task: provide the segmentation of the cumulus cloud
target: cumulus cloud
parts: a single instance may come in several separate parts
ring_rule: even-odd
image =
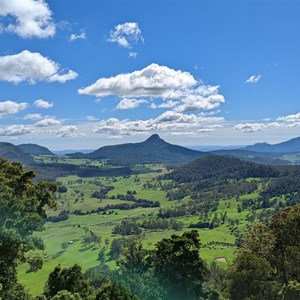
[[[26,120],[40,120],[44,117],[40,114],[28,114],[23,118]]]
[[[69,37],[69,41],[72,42],[78,40],[82,40],[86,39],[86,34],[84,31],[79,34],[76,34],[72,33]]]
[[[160,66],[156,64],[152,64],[142,70],[131,72],[133,73],[120,74],[114,77],[106,78],[101,78],[91,85],[85,88],[79,89],[80,94],[94,95],[98,97],[102,97],[112,95],[123,97],[146,96],[154,97],[171,98],[174,93],[179,89],[184,89],[192,86],[196,84],[196,81],[189,72],[176,71],[165,66]]]
[[[69,70],[65,73],[61,70],[59,65],[55,62],[43,56],[39,53],[35,52],[34,53],[27,50],[25,50],[20,53],[12,55],[0,56],[0,81],[5,81],[17,84],[24,81],[34,85],[38,81],[45,81],[52,82],[56,81],[62,83],[64,83],[69,80],[75,79],[78,75],[75,71]]]
[[[143,103],[147,103],[147,101],[142,99],[138,100],[140,99],[127,98],[125,98],[121,100],[117,106],[117,109],[122,109],[120,110],[129,109],[133,109],[138,107]]]
[[[60,121],[53,118],[48,118],[41,120],[35,123],[34,126],[37,127],[46,127],[60,125],[61,123]]]
[[[39,99],[34,102],[34,106],[39,107],[37,108],[42,108],[47,109],[51,108],[55,105],[54,104],[49,102],[42,99]]]
[[[87,87],[77,90],[81,94],[93,95],[97,97],[103,97],[113,95],[121,98],[132,97],[136,98],[147,97],[153,99],[157,98],[162,99],[166,102],[158,106],[154,103],[149,106],[153,108],[162,107],[173,107],[178,112],[187,112],[199,110],[206,110],[215,108],[225,101],[223,95],[219,94],[219,86],[202,85],[202,82],[196,80],[190,73],[179,70],[175,70],[167,67],[155,64],[151,64],[145,68],[131,73],[121,74],[108,78],[101,78],[91,85]]]
[[[76,126],[72,125],[68,126],[66,126],[62,127],[57,130],[53,131],[58,137],[76,137],[85,136],[85,134],[81,133],[78,132],[78,128]]]
[[[124,48],[132,48],[133,44],[136,44],[141,41],[142,43],[144,40],[142,36],[142,33],[138,25],[138,23],[134,22],[125,22],[127,23],[116,25],[114,29],[115,30],[111,30],[108,38],[107,41],[112,43],[116,43],[120,46]]]
[[[22,102],[23,103],[18,103],[13,101],[7,100],[9,101],[0,102],[0,118],[1,116],[17,114],[19,112],[26,109],[28,107],[28,103]]]
[[[281,124],[277,122],[273,122],[271,123],[246,123],[238,124],[234,126],[234,129],[245,132],[246,133],[250,133],[259,131],[263,131],[267,129],[269,129],[281,127]]]
[[[154,119],[144,120],[121,120],[114,118],[100,121],[94,129],[94,132],[107,134],[111,136],[138,135],[147,135],[153,132],[161,132],[165,134],[173,133],[175,135],[182,133],[182,135],[198,136],[204,133],[203,131],[206,127],[206,133],[211,132],[217,129],[214,125],[222,126],[224,119],[220,117],[207,117],[191,114],[184,114],[172,111],[168,111]]]
[[[285,124],[286,127],[291,128],[292,128],[300,126],[300,113],[296,113],[298,114],[293,114],[285,116],[278,117],[276,120],[284,124]]]
[[[34,131],[33,127],[29,125],[30,126],[20,125],[13,125],[4,128],[0,128],[0,136],[16,136],[28,134],[33,132]]]
[[[1,24],[1,28],[0,33],[4,31],[14,33],[23,38],[29,38],[33,37],[42,38],[54,37],[56,29],[52,19],[52,13],[47,3],[43,0],[1,0],[0,7],[0,17],[4,17],[7,24]]]
[[[253,75],[251,76],[244,82],[249,83],[256,83],[263,77],[260,75]]]
[[[167,101],[162,103],[158,105],[152,102],[150,105],[150,108],[154,109],[159,108],[171,108],[176,106],[180,103],[178,101],[168,100]]]
[[[295,122],[299,122],[300,120],[300,113],[296,113],[298,114],[293,114],[285,116],[278,117],[277,120],[277,121],[292,122],[292,123]]]

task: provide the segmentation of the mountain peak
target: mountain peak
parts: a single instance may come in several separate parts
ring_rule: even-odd
[[[154,134],[150,136],[146,141],[147,142],[152,142],[163,141],[158,134]]]

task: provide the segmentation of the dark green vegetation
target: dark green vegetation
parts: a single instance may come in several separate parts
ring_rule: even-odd
[[[48,148],[35,144],[21,144],[17,146],[18,148],[23,150],[25,152],[29,154],[36,155],[54,155]]]
[[[34,161],[31,155],[20,148],[10,143],[6,143],[2,142],[0,144],[0,157],[3,157],[11,161],[18,161],[23,163],[24,164],[29,164],[34,162]]]
[[[54,193],[54,185],[35,178],[32,171],[24,171],[19,163],[10,164],[3,160],[0,171],[0,200],[2,225],[0,235],[1,260],[0,277],[2,281],[0,287],[4,299],[31,299],[31,297],[17,281],[29,289],[29,293],[42,299],[199,299],[275,299],[299,299],[299,239],[300,167],[296,165],[276,166],[261,165],[229,157],[213,156],[204,156],[186,165],[179,165],[167,168],[161,164],[112,165],[106,160],[76,159],[64,156],[34,155],[34,163],[42,175],[56,180],[57,189]],[[51,193],[56,201],[56,209],[50,208],[46,204],[53,206]]]
[[[22,294],[22,288],[17,282],[17,267],[19,263],[25,261],[25,253],[36,248],[43,249],[43,242],[32,235],[34,231],[38,231],[42,230],[42,224],[41,220],[46,216],[44,209],[45,206],[54,207],[55,203],[50,195],[55,191],[55,185],[41,181],[37,185],[32,182],[34,175],[32,171],[25,172],[20,163],[9,164],[6,160],[0,159],[0,205],[1,209],[0,220],[0,279],[1,287],[0,294],[3,299],[21,299],[18,293]]]

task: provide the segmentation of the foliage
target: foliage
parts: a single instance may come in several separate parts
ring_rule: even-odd
[[[119,234],[124,236],[127,235],[138,235],[142,233],[142,231],[139,227],[138,224],[130,219],[124,219],[126,220],[122,220],[121,224],[115,226],[112,233],[115,234]]]
[[[288,299],[289,291],[293,295],[292,287],[288,287],[290,281],[300,282],[300,205],[296,205],[291,207],[287,207],[273,215],[268,223],[254,225],[253,227],[245,237],[243,245],[238,254],[229,272],[229,294],[231,299],[274,299],[284,284],[287,288],[282,291],[282,295],[286,293],[286,299]]]
[[[166,289],[169,299],[198,299],[202,293],[202,284],[208,272],[204,262],[199,255],[200,244],[199,235],[197,231],[194,230],[190,232],[185,232],[182,236],[172,235],[170,239],[164,239],[157,243],[153,259],[153,264],[155,273],[161,284]]]
[[[31,237],[33,232],[42,230],[42,218],[46,218],[45,206],[55,207],[55,203],[52,196],[56,189],[56,184],[42,181],[36,184],[32,181],[35,175],[33,171],[24,171],[21,163],[8,163],[5,159],[0,159],[0,206],[1,210],[0,219],[0,284],[2,284],[2,290],[0,294],[5,300],[7,294],[17,286],[16,269],[19,263],[25,261],[25,252],[36,247],[38,240]]]
[[[49,298],[54,297],[60,291],[66,290],[71,293],[78,293],[84,298],[89,292],[89,288],[88,283],[81,271],[81,266],[75,265],[69,268],[62,268],[59,264],[49,275],[48,281],[46,282],[44,294]]]

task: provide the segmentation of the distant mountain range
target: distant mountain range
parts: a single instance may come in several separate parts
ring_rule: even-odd
[[[83,158],[99,160],[102,159],[108,159],[110,164],[123,165],[143,163],[186,163],[203,156],[208,155],[203,152],[193,150],[180,146],[167,143],[156,134],[154,134],[143,142],[137,143],[130,143],[111,146],[104,146],[93,152],[88,154],[76,153],[69,155],[74,158]]]
[[[71,158],[83,158],[97,160],[107,159],[110,164],[121,165],[129,165],[141,163],[158,163],[181,164],[190,162],[198,158],[213,155],[231,157],[263,164],[279,165],[290,164],[300,164],[300,137],[295,138],[278,144],[259,143],[236,149],[232,149],[228,147],[218,150],[204,152],[192,149],[168,143],[162,139],[156,134],[154,134],[144,141],[139,143],[129,143],[102,147],[94,151],[87,150],[82,153],[69,150],[54,152],[57,154],[63,154],[67,155]],[[25,164],[30,165],[34,164],[33,155],[56,155],[47,148],[34,144],[28,144],[14,145],[10,143],[0,142],[0,156],[12,161],[19,161]],[[201,149],[200,145],[197,149]]]
[[[300,151],[300,137],[298,137],[287,141],[276,144],[260,143],[259,143],[242,148],[242,149],[247,150],[258,152],[263,152],[284,153],[299,153]]]

